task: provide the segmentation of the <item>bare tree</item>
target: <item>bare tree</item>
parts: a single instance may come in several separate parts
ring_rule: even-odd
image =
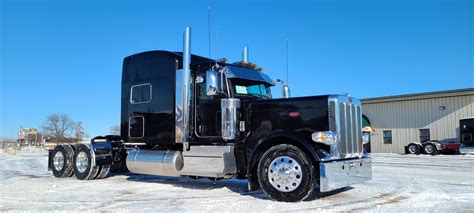
[[[85,133],[84,128],[82,122],[78,121],[80,122],[75,123],[74,126],[75,133],[74,135],[76,140],[79,141],[83,138],[86,137],[87,134]]]
[[[120,126],[118,125],[115,125],[111,126],[109,130],[109,134],[114,135],[120,135]]]
[[[43,128],[44,134],[48,136],[53,138],[54,141],[59,142],[69,136],[69,135],[74,128],[75,124],[67,115],[63,114],[58,114],[54,113],[54,114],[49,115],[43,124]]]

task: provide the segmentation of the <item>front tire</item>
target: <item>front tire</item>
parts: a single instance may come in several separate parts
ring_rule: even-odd
[[[288,202],[294,202],[303,200],[311,194],[315,187],[316,182],[314,168],[308,156],[299,148],[295,146],[287,144],[282,144],[273,147],[266,151],[261,158],[258,165],[257,174],[259,183],[264,192],[273,200]]]
[[[90,180],[96,177],[99,171],[99,166],[92,166],[92,159],[91,152],[90,148],[86,145],[82,144],[78,144],[80,145],[77,145],[76,150],[74,156],[74,172],[77,179],[82,180]]]
[[[73,164],[73,159],[74,151],[73,149],[70,145],[66,144],[62,144],[64,145],[59,145],[55,147],[52,153],[51,165],[51,169],[54,176],[58,178],[72,177],[74,171]]]

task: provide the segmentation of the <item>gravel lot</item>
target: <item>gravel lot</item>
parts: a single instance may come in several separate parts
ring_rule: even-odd
[[[247,192],[247,181],[233,179],[215,182],[207,179],[173,178],[129,174],[112,176],[102,180],[80,181],[74,178],[56,179],[47,170],[47,151],[35,149],[26,149],[14,154],[7,154],[0,150],[0,180],[1,186],[0,211],[141,211],[155,211],[159,210],[170,211],[239,211],[334,211],[421,212],[474,212],[474,155],[455,156],[441,155],[436,156],[377,154],[373,155],[373,180],[363,184],[354,185],[330,194],[318,194],[305,201],[297,203],[284,203],[268,200],[262,191]]]

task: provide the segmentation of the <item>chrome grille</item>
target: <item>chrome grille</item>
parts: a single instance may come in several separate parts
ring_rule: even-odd
[[[331,147],[331,157],[338,158],[360,157],[362,150],[362,141],[361,130],[362,126],[360,101],[346,96],[330,96],[329,101],[329,122],[330,131],[336,132],[338,136],[337,143]]]

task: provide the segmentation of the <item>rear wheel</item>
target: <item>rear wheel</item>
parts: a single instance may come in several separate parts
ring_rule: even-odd
[[[109,173],[110,169],[110,165],[106,165],[104,166],[100,166],[99,170],[95,178],[96,179],[101,179],[106,177]]]
[[[90,180],[96,177],[99,171],[99,166],[92,166],[92,160],[91,151],[89,147],[83,144],[78,144],[74,156],[74,172],[77,179],[82,180]]]
[[[52,153],[51,166],[52,172],[55,177],[60,178],[68,177],[72,176],[74,171],[73,166],[73,159],[74,151],[70,145],[66,144],[62,145],[60,145],[56,146]]]
[[[426,154],[435,155],[436,155],[438,151],[435,145],[430,143],[428,145],[427,143],[424,147],[424,151]]]
[[[281,144],[271,148],[264,153],[259,162],[257,171],[259,183],[265,193],[272,199],[279,201],[290,202],[301,201],[310,195],[315,186],[315,175],[314,168],[309,158],[302,150],[295,146],[286,144]]]
[[[411,144],[409,145],[408,146],[408,150],[409,154],[419,154],[421,150],[421,149],[420,145],[416,144]]]

